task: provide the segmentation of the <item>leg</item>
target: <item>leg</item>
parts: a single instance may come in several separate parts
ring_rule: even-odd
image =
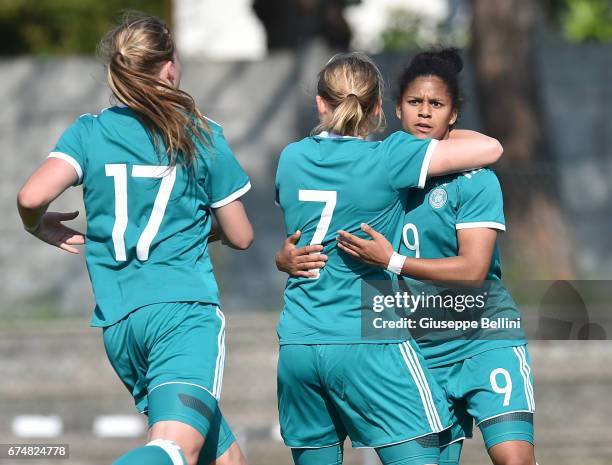
[[[437,434],[431,434],[426,436],[397,444],[380,447],[375,449],[383,465],[427,465],[438,464],[440,456],[439,438]]]
[[[170,441],[158,440],[151,442],[145,446],[134,449],[125,454],[115,461],[112,465],[140,465],[144,464],[151,465],[187,465],[185,459],[178,445]]]
[[[536,462],[534,454],[534,445],[526,441],[522,441],[512,440],[499,443],[491,447],[488,452],[494,465],[536,465]]]
[[[148,411],[151,444],[176,456],[178,451],[179,459],[173,458],[173,464],[185,463],[189,465],[196,465],[205,439],[212,433],[209,443],[219,440],[219,425],[223,418],[216,404],[221,388],[224,353],[224,322],[222,313],[214,307],[193,303],[169,303],[149,306],[135,312],[130,317],[130,326],[126,332],[129,336],[128,347],[134,347],[133,352],[139,357],[130,357],[130,364],[139,368],[139,383],[143,385],[146,395],[142,403]],[[224,442],[219,449],[217,442],[211,445],[211,451],[224,453],[234,440],[228,426],[228,433],[223,435]],[[128,454],[133,461],[119,463],[146,463],[145,459],[137,461],[136,456],[144,453],[151,454],[151,448],[140,448]]]
[[[343,461],[343,444],[338,444],[333,446],[309,449],[293,448],[292,451],[292,455],[295,465],[342,465]]]
[[[247,461],[242,452],[241,449],[224,417],[221,417],[221,421],[212,425],[203,448],[200,454],[198,465],[247,465]]]
[[[461,453],[462,452],[463,440],[462,440],[449,444],[440,448],[440,456],[439,465],[459,465]]]
[[[464,439],[472,437],[474,420],[465,408],[467,407],[460,390],[460,375],[463,362],[460,361],[453,364],[437,367],[430,368],[430,372],[445,392],[450,403],[450,412],[453,425],[449,428],[440,433],[440,465],[459,465],[462,449]]]
[[[535,408],[533,393],[533,383],[529,361],[529,355],[526,346],[515,346],[488,350],[471,358],[466,361],[464,375],[466,397],[469,412],[476,418],[484,439],[486,448],[494,465],[535,465],[533,417]]]
[[[176,421],[161,421],[154,424],[150,432],[150,437],[153,443],[157,440],[170,441],[176,444],[181,450],[187,465],[196,465],[200,451],[204,443],[204,437],[193,427],[184,423]]]
[[[487,449],[492,461],[496,465],[536,465],[534,451],[533,414],[525,412],[516,412],[497,417],[481,422],[479,426],[483,435]]]
[[[247,465],[247,461],[243,454],[238,442],[234,441],[226,451],[219,457],[211,462],[209,463],[212,465]]]

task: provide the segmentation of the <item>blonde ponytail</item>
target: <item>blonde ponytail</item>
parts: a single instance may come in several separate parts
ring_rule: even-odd
[[[107,34],[99,45],[99,52],[107,61],[107,82],[115,98],[135,112],[150,134],[158,150],[162,141],[170,167],[179,163],[189,166],[194,162],[197,152],[196,141],[207,142],[210,129],[206,121],[197,109],[193,98],[188,94],[161,80],[158,76],[163,64],[176,59],[176,49],[170,31],[164,22],[159,18],[131,13],[125,17],[121,24]]]
[[[364,136],[379,129],[384,126],[384,114],[382,110],[382,98],[383,80],[380,72],[371,59],[365,55],[357,53],[351,53],[334,56],[319,74],[317,92],[331,108],[331,114],[325,116],[313,132],[328,131],[339,135]]]

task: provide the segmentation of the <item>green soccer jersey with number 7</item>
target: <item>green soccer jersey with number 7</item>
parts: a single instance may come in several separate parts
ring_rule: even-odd
[[[330,136],[326,133],[301,140],[286,147],[281,154],[276,175],[277,201],[283,211],[287,235],[301,229],[302,234],[298,245],[322,244],[329,260],[316,279],[290,277],[285,288],[285,300],[278,327],[280,344],[324,344],[365,342],[361,336],[361,280],[391,280],[389,272],[358,262],[335,247],[339,228],[364,237],[359,226],[366,222],[388,237],[396,237],[398,246],[407,188],[424,186],[431,155],[437,141],[420,140],[404,132],[396,132],[380,142],[372,142],[353,137]],[[384,342],[370,338],[367,342]]]
[[[502,191],[495,173],[488,168],[428,180],[424,189],[410,191],[407,200],[399,253],[414,258],[431,259],[458,256],[457,231],[470,228],[488,228],[505,231]],[[417,341],[429,366],[442,366],[466,359],[490,349],[520,345],[525,343],[523,330],[480,331],[476,337],[467,337],[451,332],[429,332],[418,337]],[[501,281],[501,263],[497,243],[486,278],[486,304],[479,317],[495,320],[499,318],[516,321],[520,316],[516,304]],[[414,291],[432,289],[406,277],[404,282]],[[443,319],[464,319],[467,315],[452,309],[445,312]]]
[[[110,326],[137,308],[154,303],[189,301],[219,304],[218,288],[213,273],[208,251],[207,238],[211,228],[211,208],[219,208],[238,198],[250,188],[249,179],[236,160],[225,139],[221,127],[209,119],[210,133],[205,144],[197,143],[199,153],[191,169],[180,165],[169,168],[163,145],[157,150],[149,134],[133,111],[129,108],[116,106],[103,111],[98,115],[87,114],[80,117],[64,132],[49,156],[65,160],[73,166],[79,177],[78,183],[83,185],[83,197],[87,217],[86,260],[97,305],[91,321],[92,326]]]

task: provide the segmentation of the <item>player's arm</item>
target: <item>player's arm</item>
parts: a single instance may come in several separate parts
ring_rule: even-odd
[[[20,190],[17,199],[18,210],[25,229],[39,239],[50,244],[72,253],[80,253],[73,245],[84,244],[85,240],[83,234],[65,226],[62,222],[76,218],[78,211],[69,213],[47,212],[48,206],[69,187],[75,184],[78,180],[78,175],[73,167],[65,161],[57,158],[48,158],[30,177]]]
[[[360,238],[345,231],[339,231],[338,242],[339,248],[356,259],[381,268],[386,268],[400,274],[421,280],[444,281],[458,281],[480,283],[485,279],[490,265],[498,232],[494,229],[482,228],[461,229],[457,231],[459,245],[458,256],[436,259],[421,259],[405,257],[395,253],[392,245],[384,236],[374,230],[368,225],[364,224],[361,229],[372,238],[369,240]]]
[[[252,226],[245,211],[243,203],[239,200],[234,200],[226,205],[212,209],[218,225],[217,233],[224,244],[236,249],[243,250],[249,248],[252,243],[254,238],[254,234]]]
[[[431,156],[427,173],[428,177],[438,176],[451,173],[464,171],[490,165],[498,161],[503,152],[503,148],[498,140],[477,132],[468,130],[452,130],[448,140],[438,141]]]
[[[317,270],[322,268],[327,260],[327,256],[321,253],[323,249],[323,245],[310,245],[298,248],[296,245],[301,235],[301,231],[298,230],[284,241],[282,246],[275,255],[275,261],[278,270],[295,277],[317,277]]]

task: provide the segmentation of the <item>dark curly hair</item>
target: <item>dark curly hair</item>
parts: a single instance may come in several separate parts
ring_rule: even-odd
[[[435,76],[441,79],[445,83],[452,101],[453,109],[460,111],[463,99],[459,83],[459,74],[463,68],[463,62],[456,48],[441,48],[419,53],[411,60],[409,65],[405,68],[398,81],[398,88],[397,103],[399,104],[406,89],[416,78],[424,76]]]

